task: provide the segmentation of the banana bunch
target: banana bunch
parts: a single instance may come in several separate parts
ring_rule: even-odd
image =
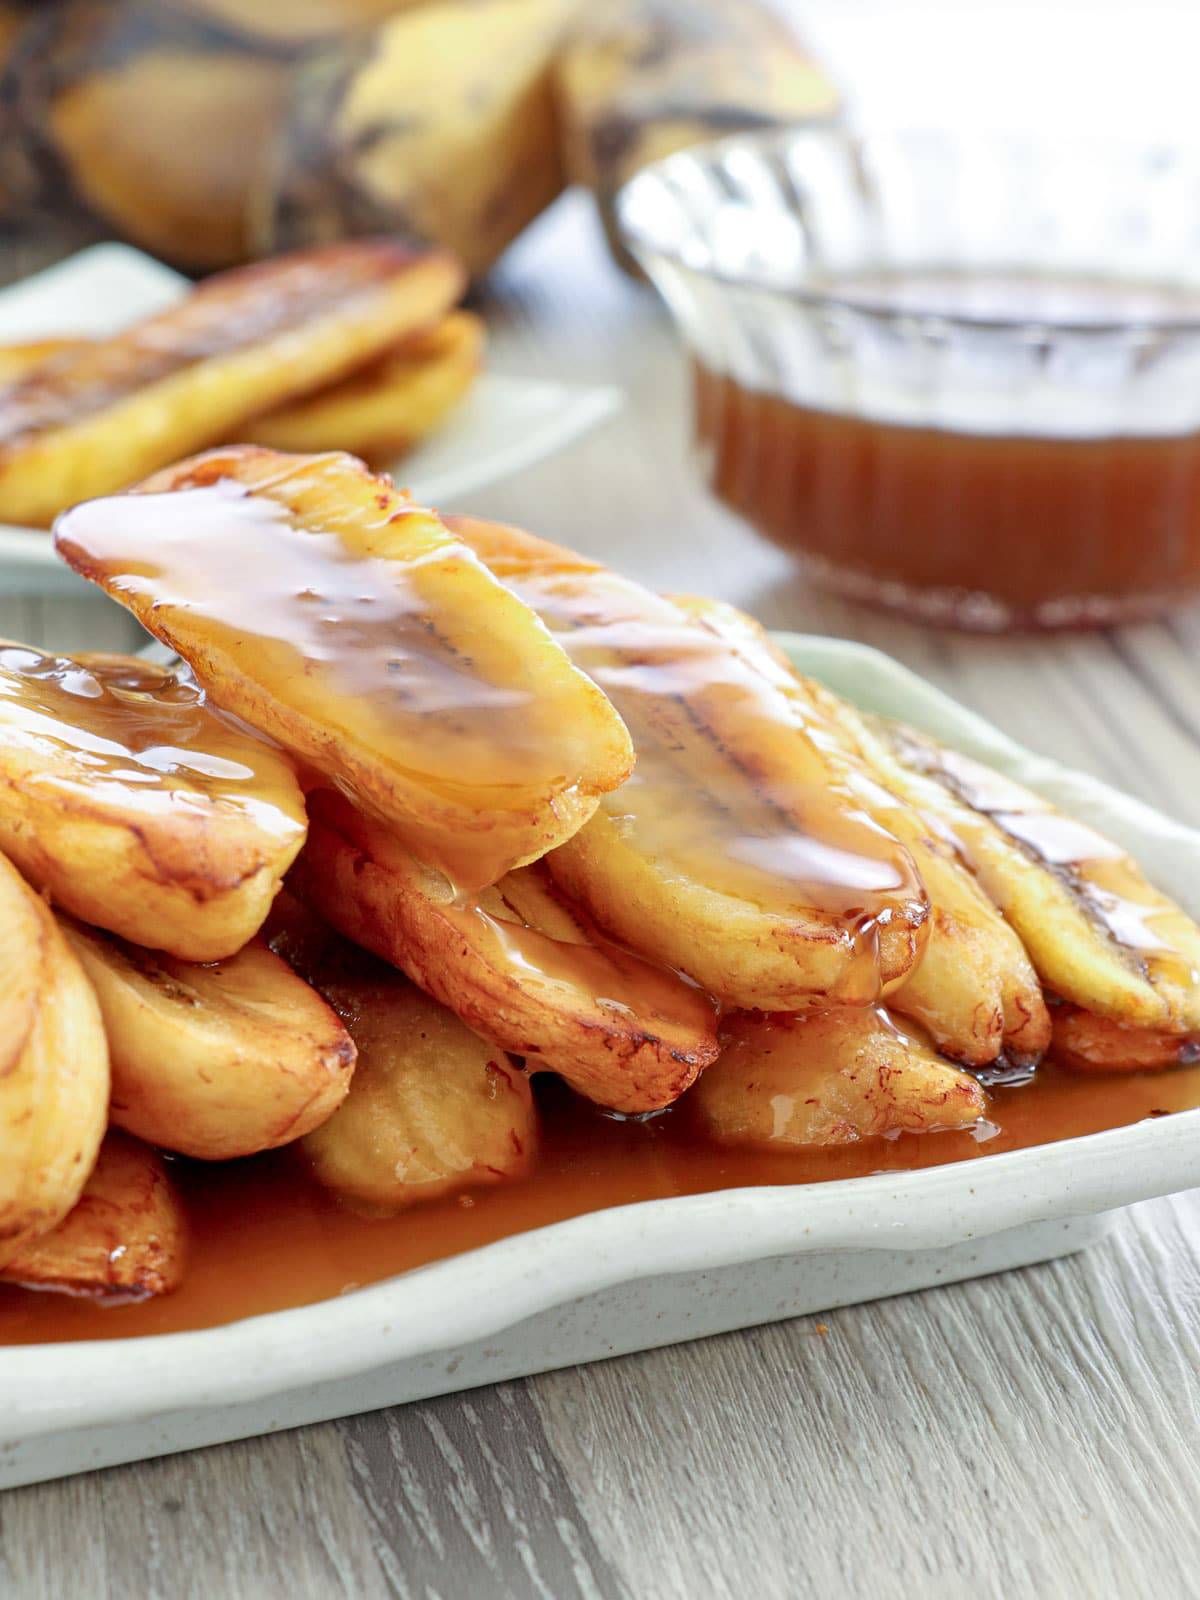
[[[0,217],[16,223],[71,216],[98,233],[119,235],[188,271],[204,272],[293,247],[362,233],[399,232],[449,247],[479,276],[571,180],[592,186],[604,212],[621,182],[648,159],[723,132],[830,113],[836,101],[829,83],[782,23],[752,0],[620,0],[594,7],[577,0],[279,0],[270,6],[240,0],[50,0],[36,7],[0,0]]]

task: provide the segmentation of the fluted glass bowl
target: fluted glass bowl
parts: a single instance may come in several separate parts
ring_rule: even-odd
[[[832,589],[928,619],[979,628],[1092,625],[1145,616],[1200,595],[1200,152],[1018,137],[956,137],[926,132],[869,135],[818,127],[742,136],[671,156],[635,176],[618,199],[623,236],[671,309],[695,368],[697,458],[715,492]]]

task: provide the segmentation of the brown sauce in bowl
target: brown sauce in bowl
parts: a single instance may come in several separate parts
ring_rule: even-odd
[[[799,557],[819,582],[839,592],[932,620],[980,628],[1102,624],[1152,615],[1200,593],[1200,408],[1193,426],[1152,427],[1141,414],[1141,385],[1155,382],[1160,403],[1172,379],[1154,374],[1160,358],[1200,333],[1200,295],[1151,284],[935,274],[908,278],[864,277],[828,284],[831,303],[850,314],[948,318],[946,342],[962,338],[953,378],[983,392],[993,383],[1008,426],[929,425],[884,417],[871,404],[821,409],[695,363],[695,430],[713,492],[767,537]],[[1037,398],[1054,416],[1052,429],[1039,428],[1036,407],[1023,415],[1022,390],[1004,400],[1004,383],[1019,381],[1033,392],[1051,381],[1062,339],[1067,373],[1088,339],[1113,341],[1105,409],[1134,421],[1124,427],[1073,427],[1073,407],[1087,404],[1090,378],[1076,370],[1064,380],[1062,402]],[[912,353],[886,385],[916,419],[921,415],[922,364]],[[854,394],[869,392],[853,352],[847,356]],[[1021,364],[1022,338],[1030,350],[1043,340],[1042,361]],[[954,417],[953,392],[939,408]],[[940,372],[935,340],[930,370]]]

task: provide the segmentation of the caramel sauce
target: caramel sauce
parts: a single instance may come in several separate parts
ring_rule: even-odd
[[[291,771],[277,752],[213,714],[195,683],[179,673],[131,657],[96,654],[52,656],[18,644],[0,644],[0,736],[7,746],[51,759],[39,776],[39,784],[80,789],[94,805],[111,797],[125,811],[132,805],[149,814],[186,808],[198,794],[228,812],[241,812],[270,834],[294,834],[304,823]]]
[[[802,558],[817,579],[851,596],[973,627],[1059,626],[1149,616],[1200,592],[1200,432],[1065,437],[962,431],[818,409],[739,383],[735,378],[698,365],[694,368],[695,432],[711,486],[720,499],[772,541]]]
[[[68,561],[126,604],[155,634],[197,664],[208,695],[276,735],[330,782],[393,825],[420,858],[443,871],[465,893],[494,882],[516,862],[552,842],[555,803],[573,794],[584,780],[616,782],[630,761],[624,736],[609,707],[551,650],[540,627],[439,520],[346,456],[297,457],[235,452],[198,458],[170,492],[133,493],[84,502],[58,519],[55,544]],[[611,756],[612,777],[596,774]]]
[[[608,695],[631,733],[637,754],[637,768],[620,788],[601,798],[601,806],[631,849],[683,876],[784,919],[815,910],[837,923],[854,957],[844,997],[876,998],[880,985],[877,941],[880,924],[896,916],[918,924],[924,916],[924,891],[908,853],[862,810],[861,796],[832,772],[824,757],[819,717],[805,717],[784,690],[674,604],[604,570],[558,573],[552,570],[505,574],[507,583],[538,613],[575,663]]]
[[[715,1004],[705,992],[683,981],[675,973],[642,960],[596,934],[590,940],[583,935],[571,940],[549,935],[524,923],[494,917],[477,905],[467,907],[449,906],[444,913],[462,925],[470,920],[481,924],[494,951],[490,965],[511,972],[517,982],[532,980],[568,987],[579,999],[573,1003],[583,1009],[597,1007],[633,1019],[640,1028],[665,1020],[703,1033],[712,1028]]]
[[[992,1091],[989,1115],[1000,1131],[982,1142],[969,1132],[932,1133],[789,1154],[721,1146],[701,1136],[691,1122],[687,1096],[673,1110],[646,1121],[607,1119],[544,1079],[536,1080],[542,1112],[542,1149],[530,1177],[442,1199],[393,1217],[364,1217],[344,1207],[308,1178],[295,1153],[285,1152],[212,1167],[173,1158],[169,1169],[183,1192],[192,1232],[185,1282],[174,1294],[135,1305],[104,1308],[58,1295],[0,1286],[0,1344],[139,1336],[208,1327],[261,1313],[312,1303],[508,1236],[602,1208],[721,1189],[817,1182],[915,1170],[1053,1142],[1200,1105],[1200,1067],[1184,1067],[1167,1073],[1095,1078],[1073,1077],[1047,1065],[1030,1086]]]
[[[348,305],[394,277],[416,258],[397,244],[378,241],[304,253],[223,275],[197,287],[182,302],[107,339],[77,343],[0,388],[0,449],[37,431],[59,427],[92,414],[198,361],[227,354],[306,325],[321,314]]]
[[[1034,857],[1063,876],[1092,919],[1151,976],[1190,990],[1200,980],[1200,974],[1178,947],[1172,934],[1184,920],[1179,910],[1152,887],[1120,846],[1073,818],[1060,813],[1035,794],[980,763],[906,731],[896,735],[907,759],[920,770],[937,777],[972,809],[986,816]]]

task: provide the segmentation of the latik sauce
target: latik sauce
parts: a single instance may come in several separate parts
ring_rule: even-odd
[[[728,1188],[817,1182],[918,1169],[1048,1143],[1200,1105],[1200,1067],[1117,1078],[1073,1077],[1046,1065],[1032,1085],[992,1091],[990,1114],[1001,1131],[982,1142],[969,1133],[935,1133],[792,1153],[722,1147],[695,1129],[685,1099],[671,1111],[648,1122],[618,1121],[602,1116],[546,1078],[536,1079],[542,1112],[542,1149],[536,1170],[524,1179],[451,1197],[388,1218],[353,1213],[311,1180],[294,1151],[213,1166],[174,1159],[171,1172],[183,1192],[191,1227],[190,1258],[184,1283],[175,1294],[139,1305],[103,1308],[61,1296],[0,1286],[0,1344],[138,1336],[194,1329],[318,1301],[498,1239],[606,1207]]]
[[[697,436],[717,495],[774,542],[806,558],[816,576],[844,592],[908,611],[937,591],[943,620],[994,627],[1104,622],[1152,614],[1200,592],[1200,432],[1051,437],[1021,430],[996,433],[923,426],[811,408],[697,365],[694,372]],[[902,311],[981,315],[1089,327],[1139,318],[1152,324],[1198,313],[1197,298],[1147,286],[1006,279],[979,281],[937,277],[911,280],[873,279],[836,285],[839,297]]]

